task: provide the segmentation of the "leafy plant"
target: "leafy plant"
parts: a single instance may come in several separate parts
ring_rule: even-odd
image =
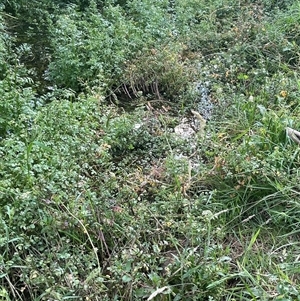
[[[5,10],[1,11],[0,54],[0,166],[0,300],[6,300],[199,300],[299,300],[299,180],[299,147],[286,133],[286,127],[299,130],[299,53],[297,28],[299,13],[299,2],[265,0],[249,2],[187,0],[173,1],[42,1],[5,1]],[[205,118],[201,110],[207,100],[213,109],[200,134],[196,120]],[[35,54],[45,48],[42,76],[37,76]],[[191,133],[183,137],[177,131],[179,125],[185,125]],[[45,82],[46,89],[41,89],[38,81],[44,78]]]

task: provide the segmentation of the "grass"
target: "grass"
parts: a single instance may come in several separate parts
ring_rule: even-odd
[[[126,61],[117,85],[101,88],[92,85],[81,93],[60,89],[42,96],[36,96],[30,87],[30,81],[14,75],[0,79],[1,100],[0,181],[0,300],[217,300],[300,300],[299,275],[299,146],[286,136],[286,126],[299,130],[299,46],[298,35],[299,3],[265,1],[250,4],[242,1],[236,6],[227,1],[215,1],[208,4],[200,1],[181,1],[174,7],[178,14],[175,22],[178,36],[145,51]],[[214,110],[204,129],[187,139],[175,134],[175,127],[192,119],[191,110],[198,110],[194,81],[207,82]],[[148,34],[156,32],[162,13],[156,12],[156,26],[151,27],[150,15],[144,11]],[[133,0],[129,8],[139,16],[136,4]],[[203,9],[193,16],[193,4]],[[164,37],[169,28],[168,23],[159,35]],[[131,20],[131,30],[137,31],[135,21]],[[126,32],[125,23],[119,23],[122,32]],[[116,12],[122,14],[122,2]],[[75,72],[81,73],[79,63]],[[184,27],[188,19],[191,27]]]

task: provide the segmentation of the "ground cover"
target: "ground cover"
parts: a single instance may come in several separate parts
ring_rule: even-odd
[[[299,277],[299,146],[286,135],[286,127],[300,130],[299,113],[299,31],[300,3],[296,1],[203,1],[199,0],[165,1],[49,1],[30,3],[5,1],[1,11],[0,64],[0,224],[0,300],[296,300],[300,300]]]

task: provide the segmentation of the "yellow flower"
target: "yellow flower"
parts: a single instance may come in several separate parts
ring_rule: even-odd
[[[278,94],[282,97],[285,98],[286,98],[288,94],[287,91],[283,90]]]
[[[166,223],[165,221],[165,224],[168,228],[169,227],[173,224],[172,223],[171,221],[167,221]]]

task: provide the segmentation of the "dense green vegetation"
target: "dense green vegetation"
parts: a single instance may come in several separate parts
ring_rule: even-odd
[[[300,300],[300,233],[299,146],[286,135],[286,126],[300,131],[300,2],[291,0],[223,1],[185,0],[89,0],[2,0],[0,11],[0,300],[176,300]],[[178,129],[183,125],[194,131],[188,138],[178,134]],[[204,101],[209,101],[209,110],[205,106]]]

